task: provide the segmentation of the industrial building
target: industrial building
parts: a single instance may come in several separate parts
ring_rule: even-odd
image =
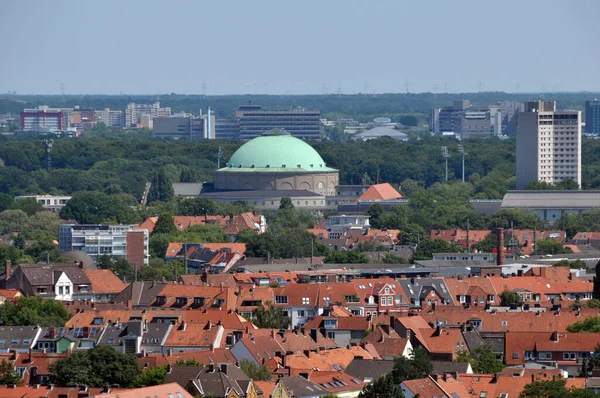
[[[253,105],[245,105],[239,107],[235,115],[239,128],[239,139],[248,140],[258,137],[270,130],[277,128],[285,131],[291,135],[298,138],[308,140],[316,140],[321,139],[320,111],[309,111],[304,109],[282,110],[264,110],[261,106]]]
[[[189,114],[183,115],[176,115],[168,117],[157,117],[153,119],[153,125],[152,134],[154,138],[191,139],[189,140],[210,139],[215,139],[215,118],[214,113],[210,113],[210,118],[208,114],[195,117]]]

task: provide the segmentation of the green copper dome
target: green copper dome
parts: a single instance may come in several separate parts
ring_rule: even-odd
[[[320,155],[307,143],[284,132],[279,130],[272,130],[259,137],[253,139],[244,144],[235,152],[227,163],[227,167],[220,170],[258,171],[255,169],[262,169],[263,172],[274,171],[280,172],[289,171],[303,171],[307,172],[330,171],[337,171],[326,166]]]

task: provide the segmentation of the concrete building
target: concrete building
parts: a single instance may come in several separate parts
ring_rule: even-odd
[[[156,102],[152,104],[138,104],[132,103],[128,104],[125,114],[125,124],[126,128],[136,127],[141,124],[148,128],[152,128],[152,120],[157,117],[167,117],[171,116],[171,107],[161,108],[160,106],[160,102]]]
[[[473,105],[467,100],[454,101],[453,106],[448,106],[432,110],[431,123],[432,132],[437,135],[445,133],[454,133],[464,139],[494,136],[499,136],[502,132],[502,128],[504,120],[502,111],[503,109],[503,104],[493,105],[477,106]],[[507,112],[511,108],[507,107]]]
[[[80,108],[79,106],[75,106],[72,110],[66,110],[69,116],[68,126],[74,128],[75,128],[79,131],[85,131],[90,129],[94,127],[97,122],[95,110],[90,108]]]
[[[49,195],[26,195],[22,196],[17,196],[15,199],[17,200],[28,199],[32,198],[43,205],[44,208],[50,211],[59,212],[66,204],[71,198],[71,196]]]
[[[523,189],[529,182],[541,181],[556,185],[565,179],[572,179],[581,185],[581,112],[572,110],[556,110],[556,101],[526,102],[524,112],[517,113],[516,147],[517,189]]]
[[[64,130],[69,126],[67,113],[60,109],[52,108],[45,106],[38,106],[38,108],[29,109],[25,109],[21,112],[20,119],[20,129],[26,131],[51,131],[51,132]]]
[[[303,139],[316,140],[321,139],[320,111],[308,111],[304,109],[291,110],[287,111],[279,111],[263,110],[261,106],[251,105],[247,105],[238,107],[235,116],[239,126],[239,138],[243,140],[249,140],[260,136],[270,130],[277,128],[285,131],[295,137]]]
[[[147,230],[143,229],[139,229],[133,225],[110,225],[106,224],[90,225],[62,224],[59,227],[59,247],[62,252],[77,251],[81,251],[86,253],[96,261],[100,256],[105,255],[127,259],[130,263],[141,267],[149,264],[149,252],[148,248],[149,234]]]
[[[596,99],[594,101],[585,101],[585,132],[592,134],[600,134],[600,100]]]
[[[103,110],[95,110],[96,122],[105,124],[108,128],[119,129],[123,128],[125,122],[123,115],[123,111],[119,110],[110,110],[108,107]]]
[[[215,138],[221,140],[235,140],[239,139],[239,126],[236,120],[230,119],[217,119],[215,125]]]
[[[580,214],[590,210],[600,208],[600,191],[510,191],[506,193],[502,201],[501,209],[528,209],[534,211],[541,219],[552,222],[558,220],[565,214]]]
[[[504,101],[499,103],[502,120],[501,127],[502,135],[514,136],[516,133],[516,124],[517,114],[523,111],[524,105],[517,101]]]

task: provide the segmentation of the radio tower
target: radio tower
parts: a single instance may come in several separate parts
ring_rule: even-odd
[[[217,160],[217,170],[220,169],[220,161],[223,155],[223,147],[219,147],[218,149]]]
[[[45,146],[46,150],[46,167],[49,172],[51,169],[51,150],[53,146],[53,139],[44,139],[43,142]]]
[[[462,156],[462,182],[465,182],[465,156],[467,153],[465,152],[463,144],[459,144],[458,147],[458,149]]]

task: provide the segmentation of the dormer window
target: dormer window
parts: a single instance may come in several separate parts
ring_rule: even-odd
[[[276,304],[288,304],[288,296],[276,296],[275,299]]]
[[[176,305],[182,306],[187,304],[187,298],[185,297],[177,297],[176,300]]]
[[[157,296],[156,299],[156,304],[159,305],[164,305],[166,302],[166,296]]]
[[[96,325],[101,325],[105,322],[103,322],[103,318],[101,317],[95,317],[93,320],[93,324]]]

